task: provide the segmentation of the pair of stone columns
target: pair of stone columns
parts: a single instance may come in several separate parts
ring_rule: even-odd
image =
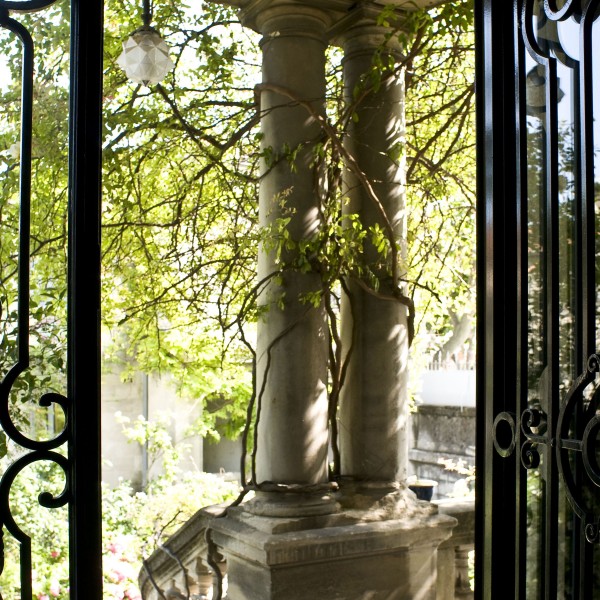
[[[400,157],[404,141],[404,81],[401,67],[383,79],[381,85],[356,102],[355,89],[360,89],[362,77],[371,70],[376,51],[384,61],[398,62],[401,50],[391,36],[386,45],[384,36],[392,30],[375,24],[381,9],[374,2],[259,0],[242,5],[242,23],[261,33],[263,80],[260,90],[263,144],[270,161],[265,163],[260,186],[260,225],[275,231],[283,221],[294,243],[311,238],[322,225],[319,173],[315,166],[315,146],[327,136],[325,107],[325,50],[333,42],[344,50],[343,69],[346,102],[355,111],[342,145],[348,166],[344,174],[345,212],[358,214],[365,229],[376,225],[402,243],[404,231],[404,166]],[[318,487],[328,482],[328,412],[327,389],[328,331],[326,307],[308,304],[303,298],[322,289],[319,273],[288,270],[277,281],[271,280],[258,298],[265,311],[258,325],[257,365],[260,412],[257,445],[257,481]],[[407,306],[393,299],[397,286],[378,265],[382,257],[368,240],[364,248],[365,260],[382,279],[375,294],[356,281],[346,282],[350,296],[343,299],[341,322],[344,360],[348,360],[347,376],[342,388],[339,418],[342,475],[362,481],[388,483],[406,478],[407,452]],[[267,282],[278,266],[273,251],[263,249],[259,258],[259,280]],[[295,249],[284,255],[283,260],[293,259]],[[402,265],[395,264],[397,276]]]
[[[277,279],[271,277],[279,268],[277,253],[265,247],[259,255],[259,280],[265,284],[258,301],[264,310],[258,325],[257,364],[258,421],[256,478],[260,492],[243,506],[228,508],[226,518],[215,519],[210,526],[213,541],[227,559],[229,571],[228,599],[235,600],[435,600],[437,581],[437,549],[457,520],[437,513],[434,505],[419,502],[400,483],[406,478],[408,402],[406,388],[409,325],[406,305],[398,300],[399,259],[392,279],[374,244],[365,240],[364,258],[381,282],[375,294],[356,279],[344,282],[348,293],[342,304],[341,322],[344,358],[348,363],[339,412],[342,482],[339,494],[331,494],[327,465],[329,440],[327,388],[328,327],[326,306],[301,301],[323,289],[320,274],[312,270],[288,269]],[[354,105],[363,75],[370,71],[375,52],[400,67],[400,48],[384,44],[388,30],[376,24],[381,8],[374,1],[332,0],[240,0],[242,23],[262,33],[263,81],[259,88],[265,163],[261,179],[259,204],[260,224],[269,232],[288,236],[294,243],[280,248],[282,262],[297,259],[297,243],[310,238],[323,227],[320,188],[322,174],[314,161],[314,148],[328,136],[325,109],[325,51],[331,42],[341,45],[344,52],[343,73],[347,106]],[[343,175],[346,214],[357,214],[365,229],[377,226],[401,243],[404,236],[404,166],[400,158],[404,140],[404,89],[402,68],[391,69],[388,77],[357,102],[344,141],[337,144],[348,165]]]

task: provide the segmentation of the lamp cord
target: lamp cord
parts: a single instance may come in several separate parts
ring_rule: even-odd
[[[150,26],[150,25],[152,18],[152,14],[150,6],[150,0],[143,0],[143,12],[142,17],[144,26]]]

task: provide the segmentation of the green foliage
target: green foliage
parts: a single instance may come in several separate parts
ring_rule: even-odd
[[[366,224],[346,207],[341,175],[352,167],[341,143],[350,123],[358,121],[357,105],[347,106],[343,99],[340,51],[328,51],[327,116],[310,158],[318,182],[314,194],[321,199],[320,227],[312,237],[300,240],[292,233],[293,209],[285,207],[290,189],[273,200],[279,211],[261,228],[258,223],[259,164],[272,169],[282,161],[296,171],[304,147],[267,147],[258,128],[261,115],[255,85],[260,79],[257,38],[239,25],[232,9],[209,3],[156,1],[155,18],[178,66],[161,85],[148,88],[131,84],[115,63],[122,41],[141,24],[139,1],[106,2],[104,118],[103,133],[102,325],[106,335],[105,360],[150,373],[170,372],[181,393],[201,400],[206,408],[194,431],[204,435],[237,437],[244,425],[246,404],[252,393],[252,337],[260,311],[255,298],[270,283],[275,291],[271,300],[281,308],[288,301],[282,283],[287,271],[318,274],[322,286],[300,298],[309,306],[327,305],[333,346],[339,345],[336,322],[342,286],[353,278],[376,294],[389,288],[389,281],[400,272],[402,293],[417,305],[416,357],[436,353],[452,338],[461,317],[474,318],[474,161],[472,0],[447,3],[429,14],[416,10],[403,30],[397,30],[391,5],[382,9],[379,24],[387,28],[383,46],[375,54],[371,68],[354,91],[355,104],[378,91],[399,68],[407,74],[406,140],[389,149],[389,158],[406,168],[406,243],[393,238],[384,223]],[[32,209],[30,350],[32,367],[18,378],[10,398],[14,414],[23,426],[37,431],[47,412],[35,408],[42,392],[65,392],[68,69],[68,2],[60,1],[44,12],[17,16],[33,31],[36,48]],[[135,582],[141,559],[199,507],[229,497],[236,490],[209,476],[179,474],[176,448],[158,425],[139,420],[128,429],[131,440],[149,444],[166,471],[146,492],[136,494],[125,484],[105,492],[105,597],[138,597]],[[0,376],[16,361],[19,96],[20,51],[13,37],[2,31],[0,47],[13,77],[0,85]],[[42,507],[27,513],[28,528],[43,543],[35,556],[35,592],[40,600],[65,594],[66,537]],[[14,491],[16,505],[30,506],[31,490],[41,481],[62,485],[60,474],[41,470],[20,479]],[[13,544],[0,587],[5,600],[16,598]],[[261,247],[273,256],[275,266],[267,281],[256,280],[257,255]],[[386,46],[399,41],[406,57],[398,64],[392,60]],[[0,456],[7,452],[5,438],[0,435]],[[54,415],[59,430],[63,415]]]
[[[420,49],[407,67],[407,249],[408,281],[417,310],[415,348],[412,358],[418,361],[446,351],[459,329],[464,338],[456,342],[474,344],[475,283],[475,149],[473,4],[471,0],[444,4],[431,14],[430,22],[420,38]],[[470,323],[468,327],[459,327],[461,321]]]
[[[201,507],[228,501],[237,495],[239,486],[216,475],[194,472],[175,478],[165,474],[157,480],[147,492],[136,492],[125,482],[113,489],[103,485],[103,546],[104,598],[108,600],[122,599],[141,600],[137,582],[143,559],[148,556],[182,525]],[[66,509],[44,509],[34,500],[41,491],[60,492],[64,486],[64,476],[59,468],[50,464],[40,463],[27,469],[15,482],[11,490],[11,506],[16,522],[32,540],[33,590],[35,600],[68,600],[68,538]],[[5,532],[5,567],[0,579],[0,593],[5,600],[20,600],[19,557],[19,544]]]
[[[38,50],[36,67],[41,76],[34,79],[32,174],[30,261],[30,316],[29,339],[30,369],[19,376],[13,386],[10,399],[13,418],[29,426],[30,413],[42,394],[49,392],[65,393],[64,372],[66,357],[65,321],[66,265],[64,261],[64,250],[66,225],[67,123],[68,91],[64,85],[56,85],[67,64],[68,44],[62,28],[50,27],[65,17],[66,3],[61,1],[48,12],[49,25],[38,32],[34,15],[23,15],[22,21],[35,30],[34,41]],[[0,35],[1,52],[14,76],[10,80],[3,71],[0,87],[0,223],[2,233],[0,240],[0,375],[4,376],[17,360],[17,287],[19,215],[20,99],[19,75],[21,67],[21,50],[13,37],[2,29]]]
[[[196,472],[187,474],[179,480],[169,482],[165,480],[150,493],[135,492],[125,483],[112,490],[103,488],[104,521],[104,596],[107,600],[117,598],[139,599],[137,578],[142,567],[142,561],[146,558],[191,517],[199,508],[232,500],[239,493],[237,484],[225,481],[217,475]]]
[[[212,5],[158,3],[153,9],[179,68],[163,86],[151,89],[131,86],[115,63],[122,39],[139,26],[139,2],[107,3],[105,44],[107,69],[105,83],[103,224],[103,324],[109,344],[104,347],[106,360],[149,372],[170,372],[182,393],[206,400],[226,396],[239,410],[232,410],[237,434],[250,385],[250,354],[239,328],[254,320],[254,304],[245,297],[254,284],[257,245],[256,222],[256,165],[259,159],[252,77],[258,72],[256,64],[245,64],[242,57],[254,58],[255,47],[230,10]],[[30,368],[17,379],[11,398],[20,419],[26,425],[31,406],[46,391],[64,393],[65,341],[67,150],[68,97],[68,2],[63,1],[40,13],[16,16],[33,32],[36,61],[32,203]],[[17,360],[16,284],[19,170],[18,166],[20,51],[16,38],[2,31],[0,46],[13,78],[0,85],[0,175],[1,271],[0,280],[0,373],[5,374]]]
[[[18,527],[33,540],[32,547],[32,581],[35,592],[40,600],[45,600],[49,597],[68,599],[68,550],[67,511],[66,507],[51,510],[41,507],[37,502],[37,496],[43,492],[49,492],[56,496],[64,489],[65,478],[61,468],[47,460],[25,468],[13,484],[9,498],[12,514]],[[4,530],[5,558],[5,568],[0,579],[0,593],[5,600],[20,600],[19,555],[19,543]]]
[[[104,148],[104,264],[109,265],[104,278],[104,323],[112,334],[111,359],[123,359],[147,372],[171,372],[181,392],[207,401],[216,397],[227,397],[239,407],[249,398],[249,354],[239,330],[255,318],[253,303],[246,302],[247,291],[253,287],[258,239],[255,231],[257,183],[255,171],[259,158],[256,131],[257,119],[251,80],[257,65],[243,63],[246,56],[251,60],[256,50],[230,10],[210,3],[201,8],[185,3],[156,5],[154,13],[178,67],[162,86],[150,89],[132,86],[114,62],[120,50],[120,42],[136,25],[135,2],[108,5],[106,51],[108,68],[105,87],[106,133]]]
[[[429,13],[414,11],[405,27],[397,30],[392,7],[383,7],[379,23],[389,30],[371,68],[355,91],[357,104],[376,91],[398,67],[407,73],[407,139],[389,150],[391,159],[407,166],[406,245],[401,246],[381,224],[363,226],[357,215],[342,214],[341,174],[349,165],[339,145],[356,111],[342,102],[340,52],[329,51],[327,117],[320,140],[314,140],[313,168],[321,174],[322,228],[311,240],[297,240],[290,230],[292,215],[282,214],[261,230],[258,226],[257,203],[260,162],[270,168],[283,159],[294,170],[304,148],[287,146],[278,150],[264,145],[259,129],[260,109],[254,88],[260,77],[257,39],[239,24],[233,10],[214,4],[155,2],[155,18],[177,66],[162,85],[147,88],[130,84],[115,62],[123,39],[140,24],[139,3],[128,0],[106,4],[103,185],[103,323],[109,342],[105,347],[105,359],[148,372],[172,372],[181,392],[207,401],[229,397],[237,422],[250,395],[251,340],[257,315],[256,296],[263,283],[256,281],[256,256],[261,245],[275,256],[273,283],[287,270],[318,273],[324,285],[303,300],[316,305],[345,278],[355,277],[377,292],[382,281],[401,271],[404,291],[416,302],[421,354],[433,352],[453,335],[456,319],[473,311],[474,167],[472,2],[462,1]],[[39,371],[31,370],[18,379],[13,402],[31,401],[32,380],[42,380],[48,391],[64,389],[65,289],[66,200],[68,24],[67,2],[60,2],[49,10],[19,17],[32,29],[37,44],[32,239],[32,354]],[[13,148],[18,136],[18,45],[4,33],[0,45],[11,61],[12,80],[0,89],[2,196],[0,210],[3,228],[0,257],[3,266],[0,295],[3,317],[1,366],[5,373],[15,358],[15,284],[18,171]],[[385,48],[397,39],[405,49],[406,59],[398,66]],[[282,307],[286,301],[283,290],[271,299]],[[373,247],[378,258],[364,252]]]
[[[167,431],[169,423],[166,417],[151,423],[140,418],[130,425],[122,418],[125,435],[129,441],[147,446],[151,465],[160,459],[160,472],[142,492],[135,492],[126,482],[113,489],[103,487],[104,561],[104,598],[120,598],[138,599],[137,578],[144,560],[195,513],[199,508],[232,500],[238,494],[239,486],[216,475],[198,472],[182,472],[179,463],[185,449],[180,445],[176,446]]]

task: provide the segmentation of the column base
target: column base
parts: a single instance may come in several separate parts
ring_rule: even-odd
[[[256,491],[254,498],[244,504],[245,512],[264,517],[289,518],[327,515],[338,512],[339,506],[335,498],[337,486],[327,483],[309,486],[295,485],[262,484],[261,490]],[[270,487],[272,491],[264,491]]]
[[[404,490],[393,492],[397,497],[384,505],[404,506],[404,517],[389,510],[378,511],[347,508],[335,514],[277,518],[254,515],[241,507],[230,509],[226,518],[214,520],[211,526],[213,540],[227,559],[229,578],[227,600],[435,600],[437,573],[437,547],[450,536],[456,520],[446,515],[437,514],[435,506],[414,500],[409,494],[406,501],[397,502]]]

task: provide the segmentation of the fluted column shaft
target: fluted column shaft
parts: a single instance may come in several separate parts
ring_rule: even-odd
[[[349,365],[346,380],[341,393],[340,416],[340,437],[342,474],[356,479],[385,482],[404,480],[407,468],[407,420],[408,416],[407,377],[408,343],[406,306],[394,299],[393,281],[387,273],[380,254],[371,242],[367,240],[364,250],[364,260],[380,279],[379,289],[370,292],[354,280],[348,281],[349,295],[343,298],[342,313],[343,344]],[[399,66],[400,54],[388,44],[382,51],[383,60],[393,59],[397,68],[384,71],[380,86],[372,86],[373,79],[364,76],[371,71],[375,52],[383,47],[384,29],[368,23],[359,24],[343,33],[341,40],[344,51],[344,83],[347,106],[354,106],[355,117],[350,121],[345,146],[372,187],[372,193],[354,170],[348,168],[345,173],[345,194],[349,200],[344,209],[348,213],[357,214],[366,230],[377,225],[385,232],[391,229],[396,242],[402,245],[405,234],[405,169],[402,157],[405,137],[404,106],[404,72]],[[396,273],[402,273],[401,250]],[[390,260],[389,254],[386,263],[389,270]]]

